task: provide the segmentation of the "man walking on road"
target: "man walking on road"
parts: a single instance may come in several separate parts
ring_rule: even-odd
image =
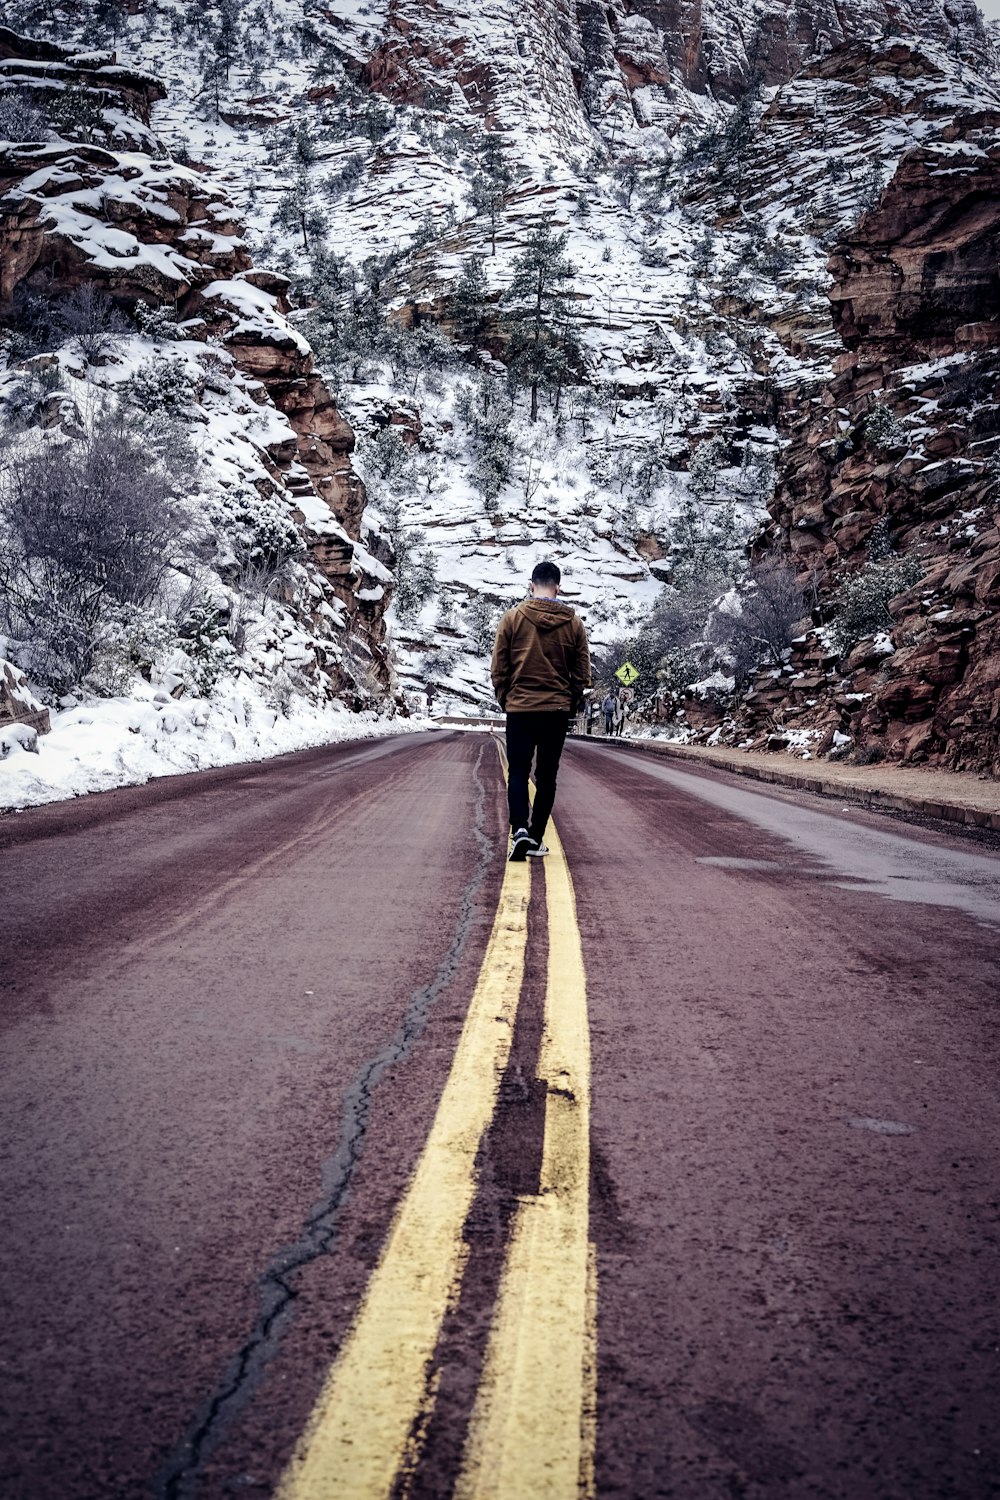
[[[542,838],[554,803],[558,767],[570,719],[577,713],[590,682],[589,649],[585,629],[572,608],[557,597],[561,574],[555,563],[545,561],[533,568],[530,598],[506,612],[499,623],[490,670],[497,699],[506,716],[506,739],[508,763],[508,794],[512,840],[509,858],[515,862],[547,852]],[[536,789],[533,811],[529,810],[529,774],[534,756]]]

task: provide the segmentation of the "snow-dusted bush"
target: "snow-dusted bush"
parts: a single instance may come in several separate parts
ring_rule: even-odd
[[[72,140],[93,143],[104,143],[110,133],[105,119],[103,100],[100,91],[83,87],[72,86],[56,91],[47,102],[53,125],[60,134]]]
[[[892,599],[911,587],[921,576],[922,568],[915,558],[890,556],[881,561],[868,563],[841,585],[834,598],[837,613],[833,625],[833,638],[837,649],[844,655],[859,641],[875,634],[892,623],[888,605]]]
[[[135,604],[126,603],[109,607],[103,629],[96,643],[92,665],[87,675],[86,685],[101,696],[119,696],[128,692],[137,674],[149,678],[154,668],[176,645],[176,625],[166,615]]]
[[[192,406],[197,400],[197,388],[181,359],[160,357],[145,360],[125,384],[122,393],[129,403],[148,413],[163,412],[176,417]]]
[[[681,589],[708,587],[719,593],[741,575],[744,566],[743,553],[746,532],[739,524],[734,503],[711,504],[703,497],[688,491],[670,525],[670,555],[674,583]]]
[[[350,191],[360,180],[364,174],[366,163],[366,153],[358,151],[350,154],[337,170],[326,177],[321,184],[322,192],[327,200],[332,201]]]
[[[43,405],[58,392],[64,389],[63,375],[58,363],[41,361],[18,372],[18,378],[8,381],[4,390],[3,404],[0,411],[9,431],[17,431],[32,424]]]
[[[177,339],[178,335],[176,316],[176,309],[170,304],[151,306],[141,301],[136,304],[133,316],[140,332],[146,337],[158,342]]]
[[[700,444],[691,458],[688,473],[688,487],[692,494],[702,500],[714,498],[717,492],[720,471],[726,467],[728,462],[728,445],[722,437],[714,437]]]
[[[487,599],[480,595],[472,598],[465,610],[465,626],[474,644],[477,655],[487,656],[492,650],[499,616],[496,609]]]
[[[657,666],[655,677],[658,696],[666,700],[669,707],[676,711],[689,688],[705,675],[710,658],[703,644],[693,641],[691,644],[676,647],[664,654]]]
[[[776,470],[773,456],[766,455],[754,458],[750,446],[747,444],[742,461],[738,486],[741,497],[763,511],[774,494],[776,479]]]
[[[411,479],[414,467],[414,457],[410,447],[405,442],[398,426],[390,424],[381,429],[363,444],[364,463],[371,474],[378,477],[390,490],[398,488]]]
[[[415,544],[408,545],[404,543],[402,552],[397,548],[397,579],[395,597],[395,605],[401,618],[412,617],[437,591],[438,584],[436,558],[430,546],[417,553]],[[422,538],[422,533],[414,532],[410,536]]]
[[[518,597],[510,597],[497,603],[493,603],[483,595],[475,595],[466,606],[464,617],[464,624],[473,641],[476,654],[482,657],[489,658],[492,652],[498,626],[501,618],[505,612],[519,602]]]
[[[47,117],[32,101],[26,93],[19,91],[0,94],[0,140],[20,143],[45,141],[49,133]]]
[[[885,189],[888,173],[885,165],[880,156],[876,154],[869,159],[866,171],[861,181],[858,194],[858,210],[859,216],[869,212],[877,206]]]
[[[452,672],[457,664],[458,656],[454,650],[444,649],[439,649],[425,654],[423,665],[428,678],[447,676]]]
[[[889,407],[877,403],[866,417],[864,425],[864,435],[868,444],[880,452],[886,452],[905,445],[908,440],[907,428]]]
[[[263,613],[268,599],[279,595],[283,587],[291,583],[295,560],[303,554],[305,546],[302,536],[284,505],[275,497],[263,497],[253,490],[247,489],[238,493],[225,493],[213,501],[209,511],[229,554],[220,560],[217,567],[235,594],[226,626],[228,637],[239,652],[243,649],[249,619]]]
[[[391,496],[380,503],[395,558],[396,584],[393,603],[399,619],[411,619],[437,591],[437,565],[433,549],[426,545],[426,536],[421,528],[408,528],[403,524],[401,507],[397,498]]]
[[[204,598],[194,598],[177,623],[177,637],[188,660],[192,686],[203,696],[209,695],[221,676],[234,663],[234,650],[227,633],[228,621],[214,602]]]
[[[151,432],[127,418],[105,411],[80,438],[15,445],[0,472],[0,628],[15,642],[18,665],[51,691],[63,691],[82,682],[94,668],[102,646],[119,632],[123,607],[148,605],[157,595],[185,536],[186,523],[177,501],[178,482]]]

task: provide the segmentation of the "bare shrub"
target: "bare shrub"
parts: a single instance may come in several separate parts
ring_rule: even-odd
[[[873,742],[858,747],[850,757],[850,763],[859,766],[867,766],[884,762],[886,758],[886,751],[885,746],[877,742]]]
[[[88,364],[96,364],[110,357],[117,351],[127,327],[124,316],[109,296],[102,292],[91,282],[86,282],[60,302],[56,310],[56,320],[67,340],[73,342]]]
[[[704,639],[707,621],[715,595],[709,584],[691,584],[682,589],[666,587],[639,631],[631,636],[613,640],[604,650],[595,652],[595,681],[615,687],[615,671],[628,660],[641,674],[635,686],[635,702],[640,705],[652,699],[666,681],[672,690],[695,681],[710,668],[713,652]]]
[[[48,121],[45,115],[34,103],[28,94],[21,92],[7,92],[0,95],[0,140],[18,143],[32,143],[45,141],[49,133]]]
[[[0,473],[0,626],[17,644],[18,661],[35,679],[57,693],[82,682],[92,670],[106,640],[118,630],[123,609],[149,604],[159,593],[164,577],[176,559],[186,527],[175,496],[182,455],[175,452],[174,472],[142,426],[105,413],[79,439],[8,447]]]
[[[10,321],[13,337],[12,355],[19,360],[41,352],[53,351],[67,344],[72,344],[89,364],[95,364],[110,358],[116,352],[127,329],[127,320],[110,297],[88,281],[66,296],[55,296],[43,286],[39,288],[19,287],[15,293]]]
[[[742,686],[758,666],[767,661],[775,665],[780,664],[806,611],[804,596],[793,569],[779,558],[765,558],[752,569],[741,586],[735,607],[723,607],[716,611],[711,624],[711,639],[726,650],[738,686]]]
[[[233,576],[233,582],[236,598],[230,615],[227,634],[237,652],[241,654],[245,647],[248,621],[254,617],[263,615],[268,598],[277,596],[291,578],[291,557],[285,558],[282,562],[256,559],[250,552],[241,552]]]

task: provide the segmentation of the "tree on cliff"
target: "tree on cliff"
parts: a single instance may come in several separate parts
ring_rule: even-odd
[[[455,329],[460,341],[475,350],[481,347],[485,337],[489,288],[482,259],[476,256],[470,256],[463,261],[462,275],[456,285],[452,300]]]
[[[485,376],[478,388],[468,387],[460,394],[456,408],[467,429],[470,450],[474,460],[470,473],[470,480],[483,497],[487,514],[493,515],[497,512],[499,494],[510,479],[513,459],[513,445],[510,424],[513,413],[513,406],[503,381],[495,376]]]
[[[491,235],[491,256],[496,254],[496,230],[506,197],[512,183],[512,175],[504,158],[500,138],[497,134],[487,131],[482,140],[478,154],[479,158],[478,165],[472,184],[471,201],[476,212],[488,218]]]
[[[294,229],[302,234],[303,249],[308,253],[311,249],[310,236],[319,237],[323,235],[327,227],[326,215],[311,202],[311,188],[307,171],[303,168],[278,202],[273,221],[287,229]]]
[[[227,67],[222,57],[213,53],[208,53],[205,58],[200,77],[201,86],[196,96],[200,102],[207,117],[217,122],[221,119],[221,101],[227,78]]]
[[[509,366],[515,378],[531,390],[531,421],[537,420],[539,387],[548,385],[559,392],[571,368],[581,357],[575,333],[572,282],[576,268],[564,257],[567,235],[555,235],[547,224],[533,232],[524,251],[514,263],[512,280],[505,297],[509,309],[506,320],[509,332]]]
[[[733,502],[709,504],[703,496],[689,490],[672,521],[670,531],[670,555],[674,585],[679,589],[706,587],[719,591],[728,586],[742,570],[742,538]]]

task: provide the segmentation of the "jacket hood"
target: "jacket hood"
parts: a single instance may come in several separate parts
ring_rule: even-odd
[[[561,601],[546,599],[541,600],[532,598],[522,602],[517,609],[526,616],[539,631],[551,631],[568,625],[575,617],[575,609]]]

